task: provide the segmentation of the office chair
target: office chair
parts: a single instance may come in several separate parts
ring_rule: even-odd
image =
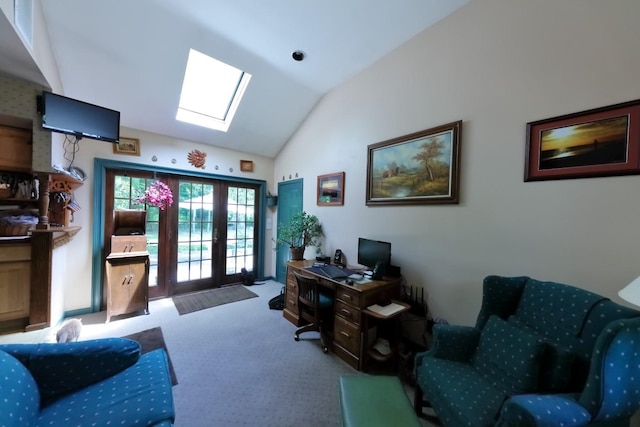
[[[326,341],[326,332],[325,328],[328,319],[330,320],[333,314],[333,298],[324,294],[319,291],[319,285],[317,279],[311,277],[300,275],[294,271],[295,277],[298,285],[299,317],[310,323],[301,327],[296,330],[294,340],[299,341],[299,335],[304,332],[313,331],[319,332],[323,352],[327,354],[328,348]]]

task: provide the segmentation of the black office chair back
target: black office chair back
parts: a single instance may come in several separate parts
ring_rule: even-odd
[[[316,279],[311,277],[301,275],[297,273],[294,273],[298,286],[299,303],[304,306],[305,306],[314,311],[317,312],[319,308],[319,297],[318,284]]]
[[[309,331],[316,331],[320,332],[321,343],[323,352],[328,353],[328,347],[321,315],[320,304],[320,286],[315,278],[294,273],[298,287],[298,311],[300,317],[309,323],[297,329],[294,336],[295,340],[299,341],[300,334]]]

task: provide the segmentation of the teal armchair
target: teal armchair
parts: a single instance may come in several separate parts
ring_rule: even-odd
[[[175,417],[171,384],[166,353],[157,349],[141,356],[139,343],[128,339],[114,338],[65,343],[21,344],[0,345],[0,425],[13,427],[44,426],[73,426],[102,425],[135,426],[172,426]]]
[[[416,355],[415,365],[416,387],[414,406],[417,413],[422,415],[424,406],[430,407],[441,423],[447,427],[467,426],[628,426],[630,418],[640,407],[640,312],[619,305],[601,296],[573,286],[552,282],[542,282],[526,277],[512,277],[488,276],[484,281],[482,306],[474,327],[439,325],[434,326],[434,344],[429,351]]]

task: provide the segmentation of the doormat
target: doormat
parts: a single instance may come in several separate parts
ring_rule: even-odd
[[[213,289],[176,296],[172,298],[175,306],[179,313],[181,315],[229,303],[256,297],[259,296],[241,285],[234,285],[225,287]]]
[[[173,386],[178,384],[177,378],[163,337],[162,331],[160,327],[156,327],[122,337],[137,341],[140,345],[142,354],[161,348],[165,350],[167,357],[172,384]]]

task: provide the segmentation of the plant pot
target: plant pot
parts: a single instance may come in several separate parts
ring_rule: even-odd
[[[303,260],[304,258],[305,247],[290,247],[290,259],[295,261],[298,260]]]

